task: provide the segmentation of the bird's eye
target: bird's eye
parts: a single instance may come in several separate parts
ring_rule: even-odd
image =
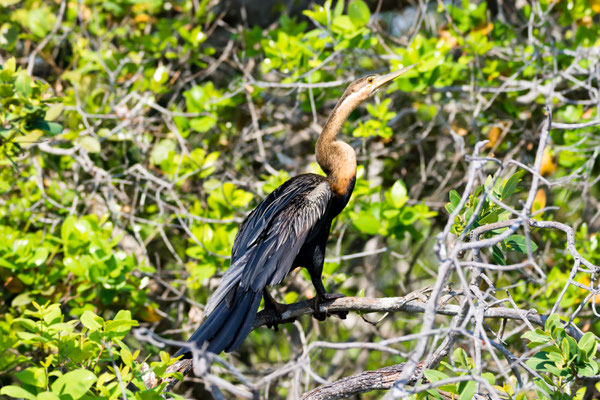
[[[372,77],[368,77],[367,80],[368,83],[371,84],[373,83],[374,78]]]

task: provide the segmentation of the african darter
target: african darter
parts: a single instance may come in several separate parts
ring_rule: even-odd
[[[283,305],[276,302],[267,291],[267,287],[277,285],[296,267],[307,268],[316,291],[315,312],[320,303],[342,296],[326,292],[321,279],[326,246],[333,220],[347,204],[355,184],[357,163],[355,152],[351,146],[335,138],[346,119],[353,110],[372,95],[383,85],[409,70],[413,65],[385,75],[368,75],[353,82],[349,85],[333,110],[318,139],[316,146],[316,159],[327,177],[309,173],[295,176],[274,191],[252,211],[241,225],[235,239],[231,256],[231,265],[222,278],[219,285],[207,302],[204,322],[189,339],[195,346],[183,346],[175,356],[183,354],[189,357],[192,348],[204,349],[216,353],[234,351],[240,346],[250,332],[263,295],[266,308],[271,308],[280,316]],[[321,320],[326,316],[318,313],[314,315]]]

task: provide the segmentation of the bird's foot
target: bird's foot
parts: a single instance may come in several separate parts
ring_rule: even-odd
[[[328,316],[332,315],[336,315],[342,319],[346,319],[348,312],[346,311],[331,312],[327,311],[327,308],[325,312],[320,312],[320,305],[334,300],[340,298],[345,297],[345,295],[338,293],[326,293],[320,296],[318,295],[314,297],[313,306],[314,311],[312,316],[316,319],[320,321],[324,321]]]
[[[265,323],[267,327],[272,329],[278,332],[278,326],[281,324],[294,322],[296,320],[295,318],[283,319],[282,314],[288,309],[288,305],[277,302],[273,298],[269,296],[269,299],[265,298],[265,309],[273,311],[277,318],[277,320],[275,321]]]

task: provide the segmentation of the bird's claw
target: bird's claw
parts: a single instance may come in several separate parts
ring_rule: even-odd
[[[346,319],[348,312],[344,311],[330,312],[326,309],[324,313],[320,311],[320,305],[327,302],[340,298],[345,297],[345,295],[338,293],[326,293],[321,296],[318,295],[314,297],[313,306],[314,311],[312,316],[316,319],[320,321],[324,321],[328,316],[332,315],[336,315],[342,319]]]
[[[274,331],[278,331],[278,326],[281,324],[294,322],[297,319],[291,318],[283,320],[283,313],[287,310],[288,306],[270,299],[270,300],[265,302],[265,308],[272,310],[275,314],[278,320],[270,322],[266,322],[266,326]]]
[[[292,323],[296,321],[296,318],[291,318],[283,320],[280,318],[279,317],[277,321],[267,322],[266,323],[267,328],[273,329],[273,330],[277,332],[278,330],[278,326],[282,324],[288,323]]]

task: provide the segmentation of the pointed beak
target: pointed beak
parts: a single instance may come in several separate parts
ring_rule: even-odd
[[[380,87],[407,72],[417,65],[417,63],[410,65],[393,72],[375,78],[375,82],[373,84],[375,90],[379,89]]]

